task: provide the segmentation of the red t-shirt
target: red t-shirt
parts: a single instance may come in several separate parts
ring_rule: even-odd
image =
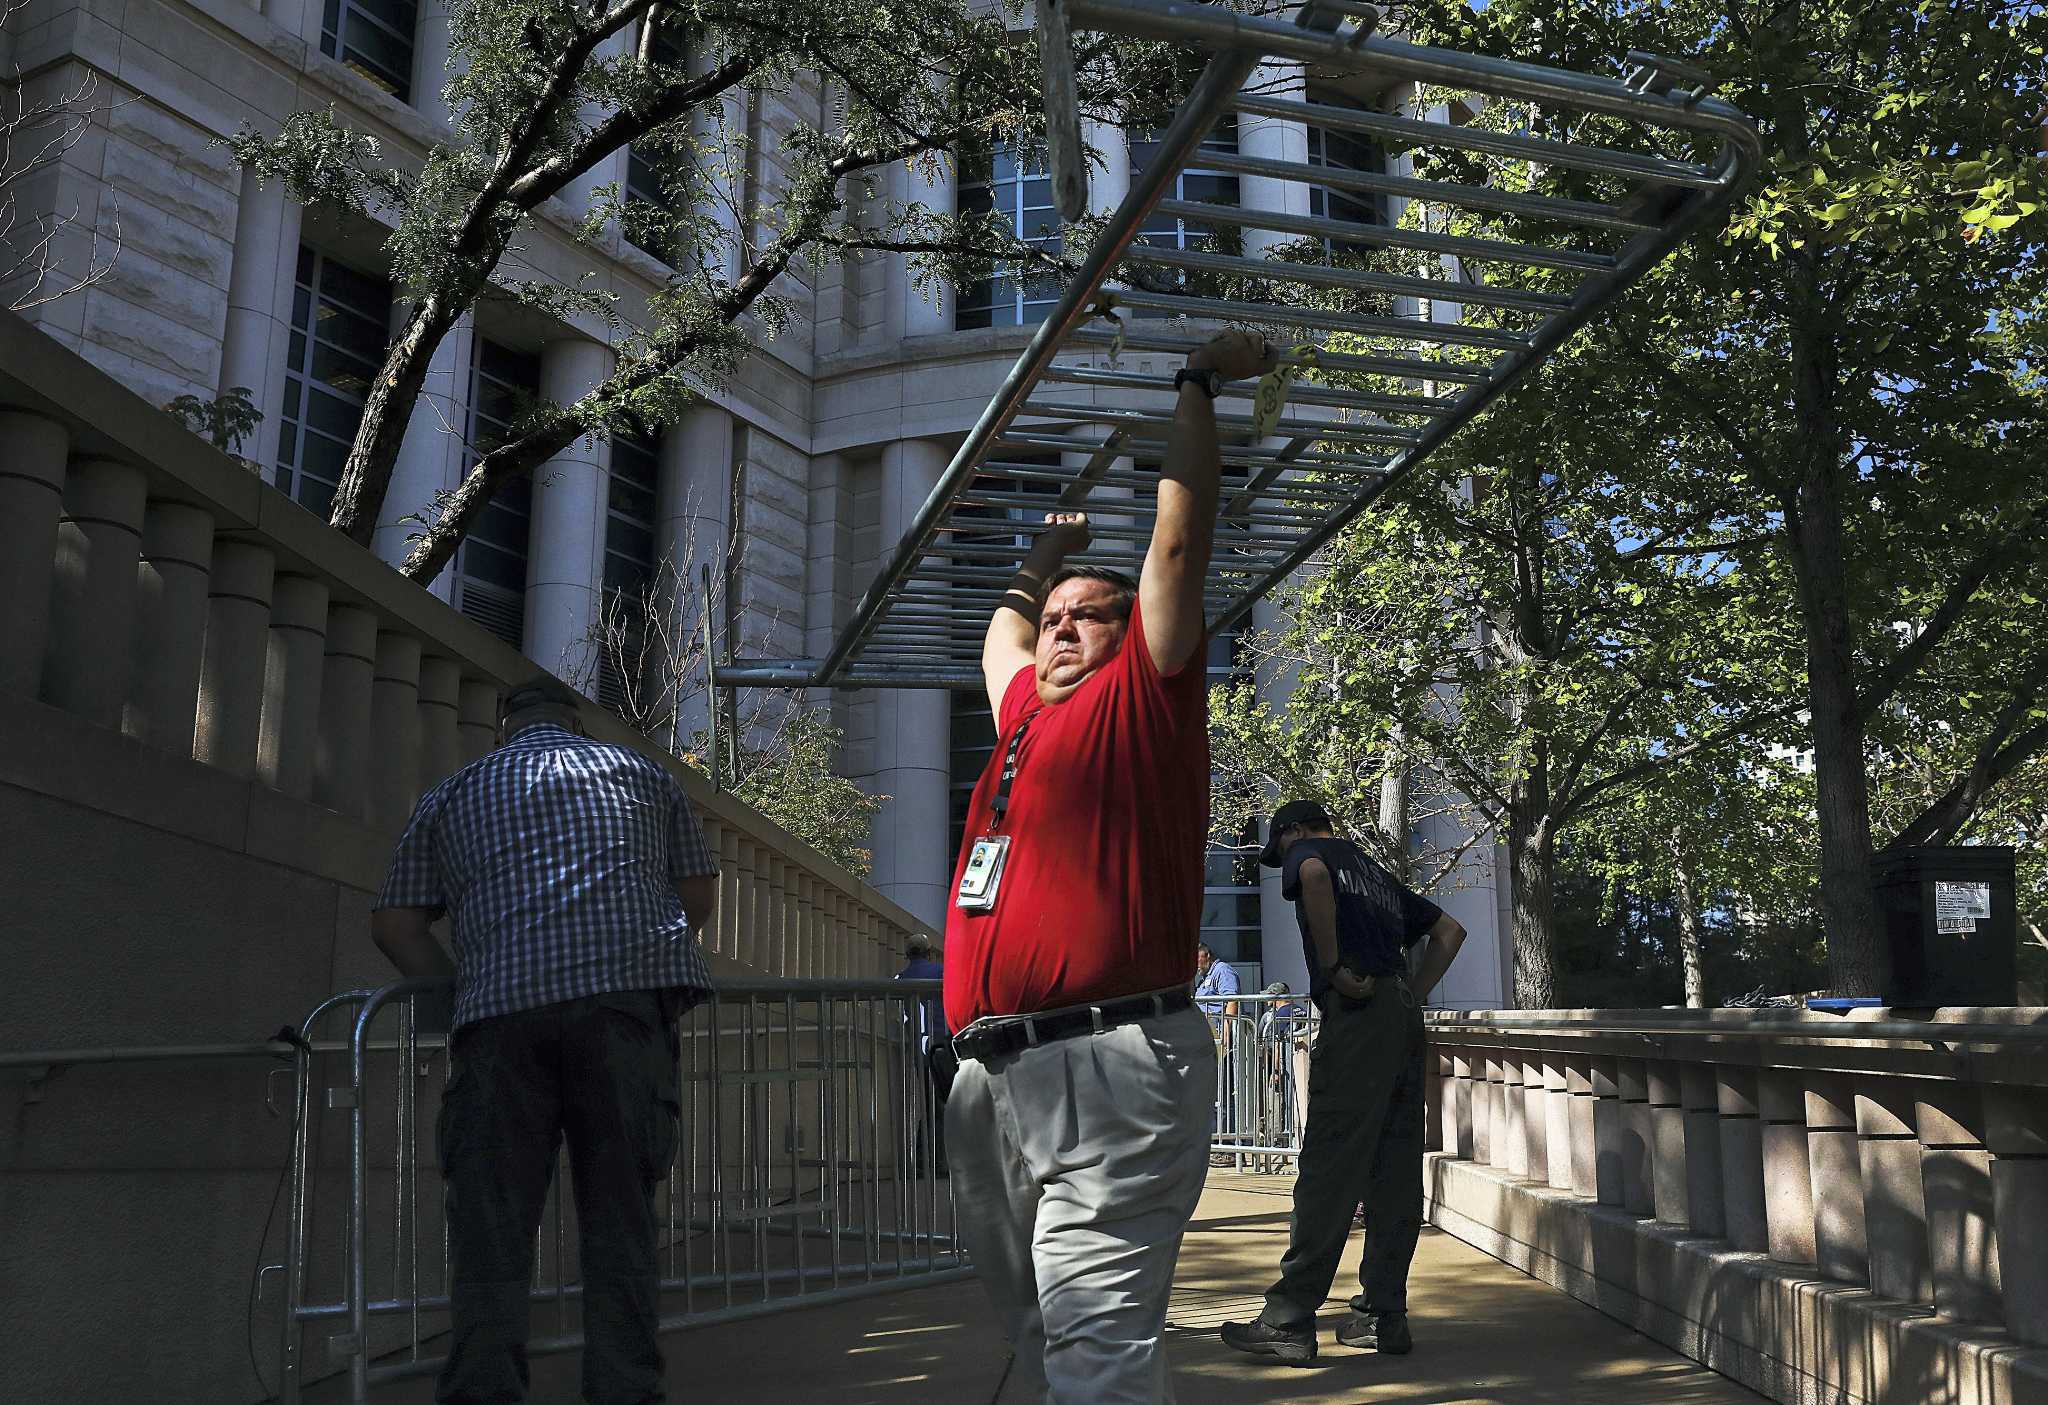
[[[1048,707],[1038,699],[1033,666],[1021,668],[1004,692],[994,753],[972,796],[953,892],[974,840],[986,833],[1007,747],[1017,728],[1030,716],[1003,831],[1013,836],[993,911],[948,910],[943,987],[948,1026],[956,1032],[982,1016],[1029,1013],[1170,987],[1193,979],[1201,913],[1210,788],[1205,656],[1200,646],[1176,675],[1162,678],[1149,655],[1136,605],[1121,651],[1063,701]]]

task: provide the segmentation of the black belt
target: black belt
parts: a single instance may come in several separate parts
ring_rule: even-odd
[[[1191,1007],[1192,995],[1185,987],[1172,990],[1026,1016],[979,1021],[953,1038],[952,1047],[959,1058],[982,1061],[1079,1034],[1099,1032],[1141,1019],[1174,1013]]]

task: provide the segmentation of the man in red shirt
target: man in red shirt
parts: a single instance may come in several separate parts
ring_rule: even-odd
[[[1260,373],[1273,361],[1260,334],[1230,332],[1195,350],[1176,379],[1178,401],[1162,469],[1154,530],[1138,583],[1105,568],[1061,566],[1089,542],[1085,516],[1052,513],[988,625],[982,671],[998,723],[998,746],[972,797],[946,933],[945,1005],[961,1064],[946,1111],[953,1190],[963,1235],[1008,1335],[1029,1401],[1146,1405],[1172,1399],[1160,1336],[1182,1233],[1202,1189],[1215,1064],[1210,1031],[1190,999],[1202,897],[1209,780],[1202,588],[1211,553],[1221,468],[1213,403],[1224,381]]]

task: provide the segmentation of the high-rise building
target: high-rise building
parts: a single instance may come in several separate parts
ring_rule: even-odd
[[[246,127],[272,133],[292,112],[331,107],[405,166],[446,135],[447,6],[406,0],[144,0],[108,20],[86,9],[18,9],[1,53],[32,102],[96,83],[96,115],[82,138],[14,189],[18,212],[74,215],[51,255],[79,271],[95,256],[86,232],[118,233],[118,254],[91,287],[28,309],[41,329],[156,403],[246,387],[263,420],[241,451],[277,491],[324,514],[399,306],[376,223],[300,205],[239,169],[218,141]],[[770,658],[821,657],[1058,291],[1045,281],[1000,279],[926,295],[900,256],[867,254],[817,272],[794,265],[776,289],[790,315],[725,384],[664,429],[572,444],[533,476],[502,491],[431,590],[478,623],[606,699],[625,686],[592,643],[608,594],[640,589],[663,560],[713,563],[731,576],[718,621],[731,652]],[[613,365],[605,330],[491,298],[463,317],[440,348],[408,430],[374,541],[385,560],[400,561],[423,513],[513,421],[526,399],[578,396]],[[993,741],[985,702],[977,693],[842,690],[829,701],[848,738],[841,768],[886,797],[874,832],[875,886],[927,921],[942,923],[960,809]],[[1203,928],[1215,950],[1254,977],[1303,981],[1292,913],[1246,851],[1213,853]],[[608,229],[591,250],[571,233],[590,207],[589,191],[544,205],[504,276],[574,278],[590,266],[631,318],[670,274],[662,254]],[[887,196],[939,208],[996,210],[1028,239],[1058,240],[1048,177],[1025,153],[961,153],[935,181],[896,167]],[[1504,1005],[1507,989],[1501,869],[1482,846],[1444,901],[1475,935],[1442,991],[1451,1004]],[[1206,149],[1368,170],[1386,158],[1357,135],[1250,117],[1218,127]],[[778,188],[776,128],[830,112],[822,85],[802,83],[752,99],[747,185],[753,196]],[[1091,127],[1105,160],[1090,171],[1090,208],[1112,209],[1155,151],[1144,135]],[[1299,186],[1259,204],[1366,223],[1393,217],[1383,201],[1334,188]],[[1262,178],[1207,169],[1199,155],[1176,180],[1176,199],[1250,200]],[[623,149],[590,176],[646,203],[664,199],[645,159]],[[1307,88],[1310,98],[1340,106],[1398,109],[1413,91]],[[1207,233],[1182,219],[1153,218],[1141,237],[1180,245]],[[1218,676],[1232,668],[1231,640],[1215,641],[1208,666]],[[1304,89],[1298,68],[1278,83]]]

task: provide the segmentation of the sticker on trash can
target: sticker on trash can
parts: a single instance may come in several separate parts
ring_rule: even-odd
[[[1973,933],[1978,922],[1990,920],[1990,883],[1945,882],[1936,882],[1936,931],[1942,934]]]

